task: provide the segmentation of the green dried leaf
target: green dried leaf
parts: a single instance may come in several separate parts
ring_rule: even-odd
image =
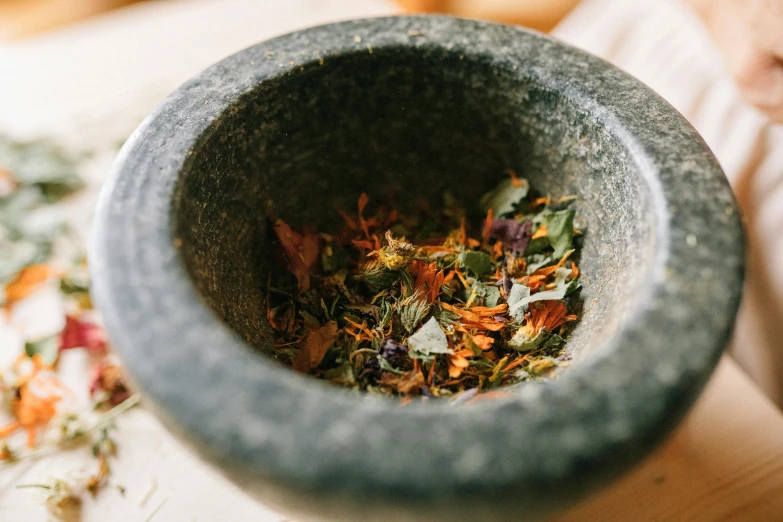
[[[515,186],[511,178],[503,180],[496,188],[482,197],[481,204],[485,210],[492,208],[495,217],[500,217],[506,214],[513,214],[517,208],[527,196],[529,189],[528,181],[520,178],[521,186]]]
[[[529,256],[541,253],[549,247],[550,243],[546,237],[540,237],[531,240],[528,244],[524,253],[525,256]]]
[[[509,313],[514,320],[521,322],[524,318],[524,313],[528,307],[516,307],[517,303],[529,297],[530,297],[530,288],[522,284],[514,283],[510,291],[507,299],[507,303],[509,307]]]
[[[18,142],[0,134],[0,156],[3,166],[12,172],[15,179],[22,185],[34,185],[40,188],[43,200],[53,202],[81,188],[83,183],[76,172],[77,163],[75,159],[67,155],[64,150],[52,141],[40,140],[29,142]]]
[[[392,319],[393,313],[393,308],[391,304],[387,300],[382,300],[380,307],[380,316],[379,327],[384,328],[389,324]]]
[[[371,292],[376,293],[389,288],[397,281],[399,272],[394,272],[387,269],[382,264],[376,264],[365,267],[360,276],[361,280],[367,285]]]
[[[547,340],[543,343],[542,348],[545,349],[555,348],[561,345],[565,342],[564,338],[557,334],[551,334]]]
[[[453,323],[459,319],[458,315],[443,308],[439,306],[433,310],[433,316],[438,322],[442,327],[448,329]]]
[[[401,267],[398,271],[404,284],[405,294],[406,297],[409,297],[413,295],[415,285],[415,281],[409,271]]]
[[[441,286],[440,290],[447,300],[451,299],[453,297],[453,293],[451,287],[445,284]]]
[[[52,336],[25,344],[25,351],[28,356],[40,355],[45,365],[53,365],[57,359],[59,351],[59,340],[58,336]]]
[[[574,280],[557,288],[547,291],[542,291],[522,299],[509,309],[509,314],[515,317],[521,309],[522,312],[526,311],[530,303],[543,300],[561,300],[579,286]]]
[[[558,366],[557,362],[554,358],[547,356],[537,359],[530,361],[528,367],[528,372],[533,375],[537,376],[554,368]]]
[[[356,383],[353,366],[347,361],[340,364],[340,365],[325,372],[323,378],[341,384],[347,385]]]
[[[477,280],[475,280],[470,291],[465,291],[468,296],[474,292],[476,293],[477,301],[481,301],[483,306],[492,307],[496,306],[501,297],[500,289],[497,286],[485,284]]]
[[[479,277],[492,272],[494,268],[490,256],[486,252],[466,250],[461,252],[458,258],[460,266],[470,271],[474,276]]]
[[[579,284],[574,280],[566,282],[566,278],[571,271],[560,267],[555,273],[555,281],[557,286],[551,290],[538,292],[519,299],[512,305],[509,301],[509,314],[516,319],[527,310],[530,303],[543,300],[561,300],[574,291],[579,288]]]
[[[529,275],[539,269],[549,265],[556,261],[550,256],[546,256],[541,254],[533,254],[527,259],[527,263],[526,272]]]
[[[526,352],[534,350],[546,340],[550,333],[546,329],[542,329],[532,338],[528,336],[525,327],[519,329],[509,342],[508,346],[517,351],[522,352]]]
[[[441,328],[437,320],[433,317],[419,329],[416,333],[409,337],[408,342],[412,358],[428,357],[437,354],[441,354],[452,353],[448,346],[448,341],[444,332]]]
[[[399,312],[400,320],[403,326],[410,334],[416,327],[427,314],[429,310],[430,306],[420,292],[416,292],[415,294],[399,303]]]
[[[547,239],[554,250],[552,257],[559,260],[566,252],[572,248],[572,243],[574,234],[573,221],[575,213],[574,209],[568,209],[552,213],[546,216],[545,221],[547,228]]]

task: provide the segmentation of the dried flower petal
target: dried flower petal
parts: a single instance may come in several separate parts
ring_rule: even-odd
[[[12,282],[5,287],[5,299],[6,307],[10,306],[31,294],[39,288],[41,284],[49,279],[53,274],[52,268],[45,264],[38,264],[29,266],[23,269]]]
[[[90,382],[89,389],[91,395],[95,395],[99,391],[108,393],[108,402],[111,406],[115,406],[123,402],[131,396],[130,390],[121,367],[110,364],[99,364],[94,368],[93,375]]]
[[[509,248],[516,254],[520,254],[524,253],[531,238],[533,224],[531,220],[526,220],[521,223],[514,219],[497,219],[492,221],[490,232],[490,236],[497,240],[502,241],[503,245]]]
[[[399,393],[405,395],[419,395],[423,386],[425,385],[425,379],[423,373],[417,369],[413,369],[400,375],[385,373],[379,382],[384,385],[392,387]]]
[[[311,329],[304,341],[293,364],[293,369],[303,373],[307,373],[318,366],[323,359],[327,351],[332,345],[337,338],[338,326],[335,321],[330,321],[318,328]]]
[[[310,288],[310,273],[318,260],[320,248],[320,236],[306,229],[301,234],[296,232],[286,223],[282,219],[277,219],[274,224],[274,230],[284,250],[289,269],[296,277],[299,284],[299,291],[303,292]]]
[[[83,348],[94,354],[102,354],[106,352],[107,346],[107,341],[105,333],[102,328],[97,325],[66,314],[64,330],[60,333],[60,341],[59,350],[66,350],[74,348]]]

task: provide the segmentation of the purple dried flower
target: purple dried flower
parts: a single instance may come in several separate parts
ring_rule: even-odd
[[[521,223],[514,219],[496,219],[492,221],[490,229],[490,236],[495,239],[500,241],[507,247],[511,249],[514,253],[523,254],[527,246],[531,236],[533,223],[529,219]]]
[[[365,361],[363,367],[360,377],[365,377],[380,378],[382,372],[381,371],[380,364],[377,357],[373,356]]]
[[[379,352],[380,356],[391,362],[393,359],[397,360],[408,355],[408,348],[405,346],[398,343],[391,338],[387,338],[382,342]]]

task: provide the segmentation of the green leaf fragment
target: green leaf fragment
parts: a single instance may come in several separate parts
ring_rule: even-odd
[[[421,293],[418,292],[399,303],[399,312],[400,320],[403,326],[410,334],[428,313],[430,306]]]
[[[509,314],[515,318],[521,313],[523,314],[527,310],[530,303],[545,300],[561,300],[578,288],[578,284],[575,280],[568,283],[564,282],[551,290],[538,292],[521,299],[514,304],[513,306],[509,305]]]
[[[517,320],[521,320],[530,303],[537,301],[548,300],[561,300],[579,288],[579,284],[575,280],[567,281],[567,279],[570,274],[571,270],[566,268],[561,267],[554,272],[556,286],[553,290],[541,291],[531,295],[527,288],[527,296],[522,288],[515,290],[515,287],[522,287],[524,285],[514,284],[507,300],[509,307],[509,314]]]
[[[501,297],[500,289],[497,286],[489,284],[485,284],[477,280],[474,280],[471,289],[465,291],[465,300],[469,299],[471,295],[475,294],[474,302],[483,305],[481,306],[493,307],[497,305]]]
[[[553,263],[554,259],[550,256],[546,256],[541,254],[532,254],[527,260],[526,274],[529,275],[533,273],[537,270]]]
[[[540,253],[547,249],[550,245],[549,240],[545,237],[539,237],[531,240],[528,244],[524,253],[525,256],[535,255]]]
[[[508,346],[517,351],[522,352],[526,352],[534,350],[546,340],[549,334],[549,333],[544,327],[533,337],[529,336],[525,327],[519,329],[509,342]]]
[[[540,346],[544,349],[548,349],[557,347],[565,343],[565,339],[557,334],[551,334],[547,340]]]
[[[459,319],[458,315],[452,312],[438,306],[433,310],[433,316],[438,322],[442,327],[447,329],[451,327],[451,325]]]
[[[428,357],[434,354],[441,354],[452,353],[448,346],[448,341],[444,332],[440,326],[437,320],[433,317],[420,328],[416,333],[409,337],[408,342],[412,358]]]
[[[492,209],[496,218],[506,214],[512,214],[527,196],[529,191],[529,186],[527,181],[523,179],[519,179],[521,185],[516,187],[511,178],[503,180],[494,190],[484,195],[481,200],[481,204],[485,210]]]
[[[519,302],[530,297],[530,288],[522,284],[514,283],[510,291],[507,299],[507,303],[509,307],[509,312],[512,318],[520,323],[524,318],[524,313],[527,307],[515,307]]]
[[[379,365],[382,370],[394,373],[400,375],[404,374],[404,372],[394,367],[384,358],[378,355],[377,358]]]
[[[481,277],[492,272],[494,268],[490,256],[486,252],[466,250],[459,254],[458,260],[461,267],[467,269],[476,277]]]
[[[571,249],[574,233],[573,221],[575,213],[574,209],[568,209],[548,214],[545,218],[545,222],[547,229],[547,239],[554,250],[552,257],[558,259]]]
[[[325,379],[342,384],[353,384],[356,382],[353,367],[350,363],[346,361],[338,366],[329,370],[324,373],[324,379]]]
[[[410,298],[413,294],[415,285],[415,281],[409,271],[401,267],[398,271],[401,277],[402,281],[404,285],[405,296]]]
[[[56,362],[59,352],[59,341],[58,336],[53,336],[31,342],[27,342],[25,345],[25,351],[28,356],[40,355],[45,365],[52,365]]]
[[[391,322],[393,314],[393,307],[389,302],[384,300],[380,306],[380,316],[379,327],[383,328],[387,327],[390,322]]]
[[[398,272],[391,271],[382,266],[374,266],[363,271],[360,276],[362,280],[367,286],[371,292],[376,293],[389,288],[400,278]]]

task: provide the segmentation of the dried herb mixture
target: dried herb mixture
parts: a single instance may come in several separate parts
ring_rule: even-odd
[[[355,213],[341,212],[343,225],[327,234],[306,227],[297,231],[279,218],[272,223],[280,248],[280,261],[271,273],[267,290],[267,318],[275,334],[274,358],[298,371],[346,387],[409,399],[413,396],[438,397],[459,396],[469,401],[473,396],[527,379],[551,375],[556,367],[567,364],[568,355],[563,349],[569,324],[578,319],[570,295],[579,289],[578,253],[571,198],[532,197],[527,180],[511,176],[480,200],[487,217],[472,224],[466,212],[447,194],[442,208],[434,211],[421,204],[418,211],[402,216],[387,204],[372,205],[367,194],[360,195]]]

